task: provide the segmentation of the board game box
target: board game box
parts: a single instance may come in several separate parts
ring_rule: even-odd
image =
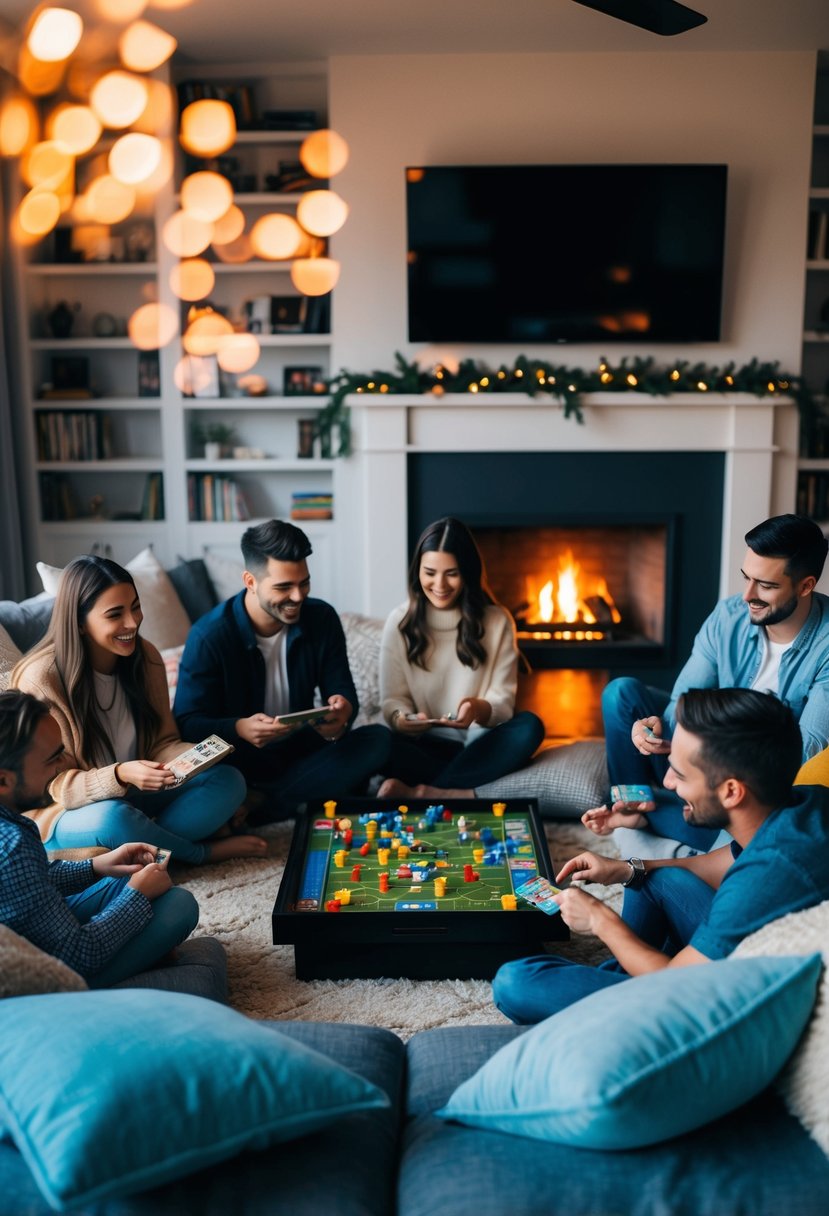
[[[297,978],[406,977],[417,978],[490,978],[506,960],[542,951],[544,941],[565,940],[570,934],[560,918],[547,916],[515,892],[533,878],[553,879],[545,836],[534,798],[497,803],[466,799],[445,803],[348,798],[312,804],[297,825],[273,913],[273,943],[294,945]]]

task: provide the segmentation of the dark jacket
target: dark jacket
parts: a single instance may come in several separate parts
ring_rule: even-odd
[[[214,732],[238,748],[235,759],[244,772],[246,761],[259,768],[262,752],[240,738],[235,730],[235,721],[265,710],[265,665],[252,624],[244,606],[245,590],[203,615],[191,628],[181,661],[174,710],[184,738],[199,740]],[[348,664],[344,632],[336,611],[324,601],[309,597],[303,604],[299,623],[287,627],[287,664],[290,712],[312,708],[318,688],[324,704],[335,693],[347,699],[357,714],[358,698]]]

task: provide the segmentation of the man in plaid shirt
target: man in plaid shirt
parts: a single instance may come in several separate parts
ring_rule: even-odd
[[[49,860],[36,824],[21,813],[51,803],[48,787],[64,765],[61,735],[47,704],[26,693],[14,690],[0,694],[0,922],[78,972],[94,987],[105,987],[150,967],[188,936],[198,921],[198,904],[189,892],[173,886],[165,866],[157,864],[155,845],[131,843],[84,861]]]

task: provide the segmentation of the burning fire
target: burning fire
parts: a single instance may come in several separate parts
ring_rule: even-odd
[[[558,575],[546,581],[537,594],[529,595],[530,605],[527,615],[530,620],[539,623],[572,624],[576,628],[545,631],[530,630],[525,636],[540,640],[601,640],[604,636],[603,630],[583,629],[601,623],[587,601],[603,605],[605,620],[617,624],[621,622],[621,616],[614,602],[604,577],[588,579],[584,574],[570,549],[558,559]]]

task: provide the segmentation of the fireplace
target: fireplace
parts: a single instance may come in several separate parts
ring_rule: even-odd
[[[533,667],[556,665],[559,658],[580,666],[579,654],[586,646],[594,659],[610,665],[648,655],[651,661],[664,656],[668,637],[667,623],[675,619],[669,601],[672,586],[667,579],[668,555],[674,548],[675,517],[671,516],[657,522],[609,522],[601,526],[545,523],[503,527],[478,527],[475,532],[495,598],[509,608],[517,625],[519,646]]]

